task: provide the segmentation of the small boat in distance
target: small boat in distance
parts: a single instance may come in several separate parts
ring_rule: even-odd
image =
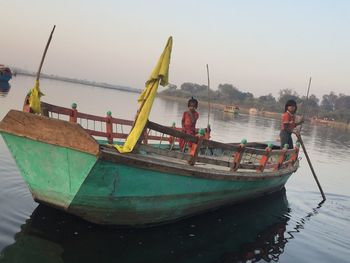
[[[0,132],[17,164],[28,187],[36,201],[62,210],[98,224],[133,226],[144,226],[164,223],[212,210],[222,206],[233,204],[260,197],[283,189],[288,179],[299,167],[298,157],[299,145],[292,149],[282,149],[278,146],[262,143],[224,143],[210,139],[210,129],[201,129],[196,136],[183,133],[180,128],[165,126],[147,120],[145,128],[134,149],[129,153],[121,153],[113,146],[125,142],[134,121],[114,118],[109,111],[106,116],[96,116],[78,111],[75,102],[70,109],[42,102],[42,115],[14,110],[10,110],[0,123]],[[180,150],[178,143],[180,139],[186,142],[185,150]]]
[[[11,87],[11,84],[10,86],[9,82],[4,81],[0,81],[0,97],[6,97],[9,92],[9,91]]]
[[[238,105],[225,105],[224,110],[224,112],[236,114],[234,115],[238,115],[240,110]]]
[[[10,69],[11,68],[5,67],[6,66],[0,64],[0,81],[4,82],[8,82],[12,77],[12,73]]]
[[[258,114],[258,110],[255,108],[250,108],[249,110],[249,114],[252,115],[257,115]]]

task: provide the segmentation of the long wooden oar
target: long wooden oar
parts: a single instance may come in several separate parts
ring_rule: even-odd
[[[54,26],[52,30],[47,43],[41,60],[38,71],[37,72],[36,80],[38,81],[40,77],[41,69],[43,65],[44,60],[49,46],[56,26],[54,24]]]
[[[305,104],[306,102],[306,104],[303,115],[303,120],[305,116],[306,116],[307,110],[308,105],[307,104],[309,96],[309,94],[311,83],[312,78],[310,76],[309,80],[307,93],[306,98]],[[301,132],[302,126],[302,125],[301,123],[299,130],[299,132]]]
[[[207,72],[208,89],[208,116],[207,127],[209,130],[210,125],[209,127],[210,123],[209,125],[210,113],[210,83],[209,72],[209,68],[208,64],[206,64]]]
[[[301,145],[307,160],[310,168],[312,172],[314,178],[317,184],[323,198],[323,200],[326,200],[326,198],[321,186],[315,172],[310,159],[308,154],[306,150],[306,148],[304,144],[300,134],[297,133],[296,135]]]
[[[327,199],[326,198],[323,191],[321,186],[319,182],[315,172],[308,154],[305,146],[301,137],[300,131],[301,132],[302,125],[301,123],[299,131],[296,135],[301,145],[307,160],[311,171],[316,182],[323,198],[323,201]],[[306,106],[303,117],[303,119],[306,114],[307,104],[309,96],[309,94],[311,83],[312,78],[310,76],[309,80],[307,93],[306,100]]]
[[[44,60],[49,46],[52,38],[53,33],[55,29],[55,24],[48,39],[48,40],[43,54],[41,60],[36,76],[36,80],[34,88],[25,96],[25,98],[23,106],[23,111],[25,112],[40,113],[41,111],[40,100],[40,96],[43,95],[40,91],[39,87],[39,83],[40,75]],[[32,100],[37,102],[33,104],[37,105],[36,106],[32,108],[30,104],[30,102],[32,94],[31,94],[36,88],[38,91],[38,100],[36,99]],[[39,107],[38,105],[39,102]]]

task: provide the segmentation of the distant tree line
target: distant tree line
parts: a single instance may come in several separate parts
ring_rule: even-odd
[[[299,96],[296,92],[291,89],[281,89],[277,99],[271,94],[255,97],[251,92],[242,92],[231,84],[220,84],[217,90],[209,90],[209,94],[210,100],[214,103],[218,103],[227,105],[232,104],[244,107],[254,107],[261,111],[281,112],[284,110],[284,106],[287,100],[292,99],[296,100],[298,104],[298,114],[305,114],[308,118],[315,117],[325,119],[323,118],[349,123],[350,121],[350,96],[343,94],[336,95],[334,92],[330,92],[330,94],[322,96],[322,100],[319,100],[314,94],[310,95],[308,99],[304,96]],[[164,95],[188,98],[192,96],[200,100],[207,101],[208,99],[208,87],[205,85],[198,85],[200,84],[185,82],[178,90],[177,85],[169,84],[168,88],[160,93]]]

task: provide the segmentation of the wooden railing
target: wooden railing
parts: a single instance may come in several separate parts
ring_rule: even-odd
[[[133,121],[122,119],[112,117],[111,112],[107,112],[106,116],[104,117],[83,113],[78,111],[75,103],[72,104],[72,108],[67,108],[54,105],[42,102],[42,107],[43,115],[53,118],[61,119],[80,124],[90,135],[107,139],[107,140],[111,145],[114,139],[125,139],[129,133],[130,130],[133,124]]]
[[[107,139],[108,143],[113,144],[115,139],[126,139],[131,129],[134,122],[129,120],[112,117],[112,113],[108,111],[105,117],[79,112],[75,103],[73,103],[71,108],[62,107],[43,102],[41,103],[43,116],[65,120],[75,123],[79,123],[90,135]],[[142,142],[146,144],[150,141],[155,141],[161,143],[169,143],[171,140],[171,135],[149,128],[143,131]],[[179,131],[182,129],[174,126],[170,128],[173,131],[177,131],[178,137],[184,136],[187,139],[192,137]]]
[[[266,169],[273,170],[279,170],[293,165],[297,161],[299,150],[299,144],[293,149],[275,149],[270,145],[244,142],[235,144],[222,143],[217,141],[209,140],[210,136],[210,128],[206,128],[195,136],[181,132],[181,128],[164,126],[150,121],[148,121],[136,149],[144,151],[150,154],[157,154],[173,158],[186,160],[191,166],[198,162],[203,163],[227,167],[232,171],[236,171],[240,169],[247,169],[262,172]],[[107,139],[109,144],[113,144],[115,139],[124,140],[128,135],[133,125],[133,121],[122,119],[112,117],[112,113],[108,111],[105,117],[97,116],[79,112],[75,103],[72,104],[72,108],[66,108],[42,102],[43,115],[53,118],[63,119],[72,122],[80,124],[90,135]],[[181,140],[185,141],[185,145],[184,149],[179,149],[178,144],[176,144]],[[151,141],[156,143],[147,144]]]
[[[266,169],[278,170],[285,167],[294,165],[297,160],[299,151],[299,147],[298,143],[294,149],[273,149],[273,145],[260,144],[243,142],[239,144],[231,144],[223,143],[207,139],[207,132],[203,135],[198,135],[194,136],[187,134],[185,134],[175,129],[168,127],[149,121],[147,125],[148,129],[157,131],[163,134],[167,134],[175,140],[180,139],[184,140],[192,145],[187,153],[177,151],[173,152],[163,148],[159,147],[158,148],[142,144],[141,149],[147,152],[154,153],[180,159],[187,160],[189,164],[193,165],[198,162],[228,167],[233,171],[237,171],[239,169],[250,169],[262,172]],[[219,149],[221,151],[221,155],[215,156],[214,152]],[[222,160],[225,155],[228,160]],[[259,146],[261,148],[256,148],[255,146]]]

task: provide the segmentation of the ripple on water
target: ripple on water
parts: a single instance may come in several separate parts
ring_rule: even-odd
[[[302,195],[296,191],[290,191],[290,195],[296,195],[303,196],[303,198],[292,198],[293,202],[290,202],[291,211],[290,215],[291,219],[288,223],[288,228],[287,232],[290,237],[286,239],[295,239],[292,243],[292,251],[300,251],[300,253],[292,255],[287,255],[291,263],[290,258],[294,258],[295,262],[347,262],[350,258],[350,253],[348,249],[350,245],[349,237],[350,229],[350,197],[346,195],[341,195],[326,193],[327,200],[321,204],[317,203],[322,200],[317,192],[303,192]]]
[[[25,223],[26,219],[28,219],[33,211],[37,205],[32,199],[31,197],[20,196],[16,196],[16,198],[10,198],[11,196],[2,193],[1,198],[0,211],[1,209],[0,218],[1,223],[0,228],[0,247],[13,243],[14,233],[17,233],[21,225]]]

